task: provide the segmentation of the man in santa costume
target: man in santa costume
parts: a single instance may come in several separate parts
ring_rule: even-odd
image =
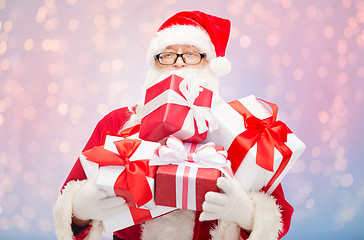
[[[280,239],[286,234],[290,226],[293,209],[285,199],[281,185],[270,195],[260,191],[245,191],[235,179],[229,180],[221,176],[216,183],[223,192],[219,193],[210,192],[206,194],[202,212],[181,209],[152,220],[114,232],[114,239],[137,240],[158,240],[224,239],[231,240],[238,239],[266,240]],[[164,79],[173,73],[186,79],[189,88],[204,86],[214,92],[212,107],[224,102],[218,95],[219,77],[229,73],[231,68],[229,61],[224,57],[230,31],[230,21],[197,11],[178,13],[166,20],[152,39],[149,47],[147,59],[149,69],[143,91],[143,96],[147,88]],[[100,239],[103,230],[101,221],[115,215],[126,208],[125,200],[121,197],[106,197],[106,192],[97,188],[94,179],[88,180],[78,159],[65,182],[54,210],[56,232],[58,239]],[[84,151],[101,144],[102,134],[105,129],[116,132],[141,122],[143,105],[141,101],[136,107],[122,108],[113,111],[100,120],[84,149]]]

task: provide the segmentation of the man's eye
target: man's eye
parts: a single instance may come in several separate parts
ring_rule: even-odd
[[[174,54],[172,53],[166,53],[162,54],[162,57],[165,58],[170,58],[174,56]]]
[[[196,54],[193,52],[189,52],[188,51],[187,56],[194,56]]]

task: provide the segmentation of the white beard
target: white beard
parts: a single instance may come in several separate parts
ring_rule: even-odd
[[[224,101],[219,95],[219,79],[216,75],[211,72],[210,68],[207,65],[201,68],[183,68],[176,70],[162,70],[155,68],[150,68],[147,73],[146,80],[143,87],[142,91],[142,99],[137,103],[137,107],[131,116],[130,120],[124,125],[123,129],[133,126],[140,123],[142,118],[142,109],[144,104],[143,102],[147,89],[159,82],[160,82],[168,77],[173,74],[177,75],[184,78],[188,84],[188,88],[195,88],[199,86],[202,86],[212,91],[213,93],[213,97],[211,106],[213,107],[219,104],[224,103]]]

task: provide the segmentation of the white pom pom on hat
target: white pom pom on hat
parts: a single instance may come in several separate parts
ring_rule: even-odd
[[[185,44],[192,45],[200,49],[201,52],[206,53],[206,59],[212,72],[219,76],[225,75],[231,71],[231,65],[229,60],[225,56],[225,52],[229,38],[230,30],[230,22],[229,20],[214,16],[198,11],[183,11],[172,16],[163,23],[151,41],[148,51],[148,65],[151,67],[155,67],[155,61],[154,56],[160,53],[168,46],[179,44]]]

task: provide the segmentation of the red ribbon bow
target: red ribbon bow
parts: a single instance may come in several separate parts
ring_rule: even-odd
[[[114,185],[116,195],[119,188],[123,191],[130,191],[133,199],[129,199],[135,202],[138,207],[144,205],[152,199],[152,193],[147,180],[146,177],[151,170],[148,164],[150,159],[146,159],[131,161],[129,159],[134,153],[141,143],[141,140],[131,139],[126,138],[122,140],[114,142],[115,145],[119,154],[110,151],[101,146],[94,147],[90,150],[84,152],[83,155],[86,156],[87,160],[97,163],[100,167],[105,166],[118,165],[125,166],[125,170],[120,174]]]
[[[257,165],[269,171],[274,172],[274,148],[276,148],[283,156],[282,162],[278,168],[271,181],[266,185],[266,191],[270,187],[286,166],[293,152],[283,143],[287,142],[287,137],[288,133],[292,133],[290,129],[281,121],[277,121],[278,105],[259,99],[257,99],[264,102],[270,106],[273,111],[272,116],[262,120],[254,116],[237,100],[229,103],[232,108],[244,117],[244,123],[246,130],[236,137],[228,149],[228,159],[230,159],[232,163],[232,170],[236,172],[249,150],[257,143],[257,154],[256,161]]]

